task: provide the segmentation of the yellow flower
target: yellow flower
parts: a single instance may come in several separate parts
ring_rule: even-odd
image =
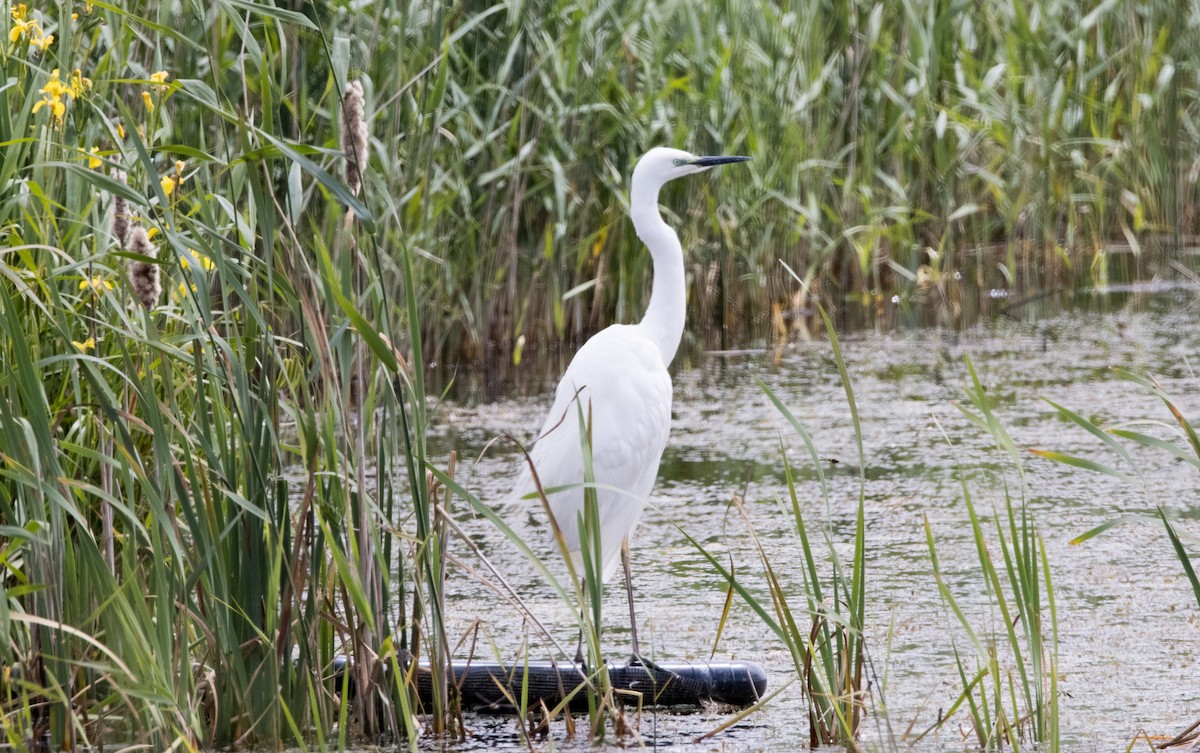
[[[145,108],[148,113],[154,113],[155,106],[151,94],[147,91],[142,91],[142,97]]]
[[[45,35],[37,18],[29,18],[26,4],[18,4],[10,7],[10,11],[13,23],[9,33],[10,42],[16,43],[23,36],[27,38],[31,46],[39,48],[44,52],[54,41],[54,35]]]
[[[57,68],[52,70],[50,79],[44,87],[40,91],[55,97],[69,96],[73,96],[72,92],[67,86],[63,84],[60,78],[60,69]]]
[[[176,298],[181,301],[187,298],[189,290],[193,294],[198,293],[198,286],[194,283],[180,282],[176,290]]]
[[[25,4],[18,4],[10,8],[13,25],[9,33],[10,42],[17,42],[22,36],[26,36],[32,43],[42,37],[42,32],[37,18],[27,18],[27,8]]]
[[[90,169],[95,169],[100,167],[104,162],[96,155],[100,152],[100,147],[92,147],[89,151],[90,155],[88,161],[88,165]]]
[[[166,88],[166,83],[169,78],[169,73],[164,70],[150,74],[149,78],[151,82],[153,82],[154,87],[160,91]]]
[[[72,76],[70,90],[72,98],[83,95],[84,91],[92,87],[92,79],[82,76],[80,69],[76,68]]]
[[[122,123],[118,122],[116,125],[116,129],[119,137],[123,140],[125,137],[125,130]]]
[[[89,288],[96,292],[102,292],[105,290],[112,290],[114,287],[112,283],[106,280],[100,275],[95,275],[90,278],[86,278],[79,283],[79,290],[85,290]]]
[[[72,345],[81,352],[87,352],[87,351],[95,348],[95,341],[93,337],[89,337],[86,341],[81,342],[77,341],[72,341]]]
[[[191,267],[190,257],[194,259],[202,270],[209,271],[215,268],[215,264],[209,256],[193,251],[188,254],[180,255],[180,263],[182,268],[187,269]]]
[[[34,104],[33,112],[36,113],[43,105],[49,105],[56,120],[61,123],[63,117],[65,113],[65,105],[59,100],[44,99]]]
[[[38,31],[38,25],[36,20],[25,21],[16,17],[16,13],[14,10],[14,23],[9,33],[10,42],[16,42],[24,35],[32,36]]]
[[[155,227],[151,227],[147,232],[147,238],[152,239],[159,233],[159,229]]]
[[[160,183],[162,189],[165,196],[169,197],[177,187],[184,182],[183,170],[186,164],[182,161],[176,161],[175,166],[175,175],[168,174],[161,178]]]
[[[31,112],[35,113],[44,106],[49,106],[56,120],[61,123],[66,107],[62,100],[64,96],[72,99],[74,95],[71,89],[63,84],[60,79],[60,72],[57,68],[52,71],[50,81],[39,91],[45,96],[35,104]]]

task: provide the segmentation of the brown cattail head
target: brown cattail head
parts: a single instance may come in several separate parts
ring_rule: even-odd
[[[130,265],[129,278],[135,295],[144,307],[148,309],[153,308],[161,294],[160,273],[159,265],[141,261],[135,261]],[[129,251],[138,254],[153,258],[157,257],[157,251],[144,228],[139,226],[133,228],[129,236]]]
[[[341,116],[341,144],[346,160],[345,180],[352,194],[356,197],[361,189],[362,179],[361,167],[367,163],[369,155],[369,131],[364,117],[365,105],[362,83],[356,79],[347,85],[343,98]]]
[[[120,195],[114,197],[112,212],[112,231],[120,249],[125,249],[128,244],[130,225],[128,202]],[[126,173],[120,169],[113,173],[114,178],[122,183],[127,183]]]

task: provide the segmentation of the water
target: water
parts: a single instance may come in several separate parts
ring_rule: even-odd
[[[993,626],[962,495],[962,477],[982,514],[1004,505],[1004,481],[1017,494],[1020,483],[988,436],[968,422],[956,406],[970,382],[963,357],[970,356],[998,414],[1019,447],[1051,449],[1116,464],[1097,439],[1059,418],[1045,397],[1105,425],[1144,420],[1163,422],[1150,433],[1172,437],[1164,404],[1112,373],[1113,365],[1156,376],[1194,424],[1200,417],[1200,292],[1173,284],[1072,294],[953,329],[920,326],[922,313],[901,307],[873,330],[845,333],[842,340],[862,419],[866,459],[868,646],[877,681],[864,729],[865,740],[878,742],[929,726],[960,692],[950,638],[969,654],[967,638],[939,598],[925,541],[924,518],[929,517],[947,583],[980,626]],[[820,338],[774,351],[694,356],[694,365],[676,372],[673,430],[652,501],[632,546],[643,642],[657,658],[707,659],[712,649],[725,596],[721,580],[674,526],[678,525],[721,558],[732,557],[744,582],[763,593],[757,560],[729,498],[742,494],[774,566],[801,605],[799,546],[790,517],[776,500],[784,494],[782,451],[798,468],[802,506],[810,523],[829,523],[835,541],[849,541],[858,491],[857,457],[849,412],[828,343]],[[1147,480],[1144,488],[1028,455],[1025,495],[1047,546],[1058,606],[1061,727],[1067,750],[1125,749],[1140,731],[1171,737],[1199,718],[1200,635],[1197,604],[1161,525],[1150,520],[1123,525],[1077,546],[1070,539],[1120,514],[1152,513],[1162,503],[1194,551],[1200,472],[1159,452],[1135,452]],[[519,467],[512,442],[488,443],[502,434],[530,439],[550,402],[555,375],[525,381],[524,394],[484,405],[446,405],[435,415],[434,448],[459,450],[459,478],[482,499],[500,505]],[[703,744],[690,743],[726,718],[720,711],[643,718],[643,743],[694,751],[778,750],[807,742],[807,720],[798,684],[759,713]],[[472,634],[478,657],[512,659],[528,644],[531,660],[549,658],[548,642],[479,579],[460,570],[451,576],[452,636]],[[459,503],[456,513],[474,540],[566,650],[572,652],[575,630],[572,617],[514,547]],[[776,688],[794,673],[785,649],[746,606],[737,600],[714,656],[759,660]],[[813,435],[832,487],[828,512],[803,445],[770,404],[755,380],[766,381]],[[458,749],[521,747],[512,718],[468,717],[475,739]],[[502,506],[504,518],[548,561],[556,560],[539,509]],[[605,604],[605,643],[614,658],[628,652],[627,611],[615,578]],[[926,750],[962,749],[967,743],[949,727],[921,743]],[[453,551],[477,569],[479,561],[458,541]],[[564,740],[561,725],[554,730],[556,747],[587,747]]]

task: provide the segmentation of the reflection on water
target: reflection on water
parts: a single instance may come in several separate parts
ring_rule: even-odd
[[[1003,505],[1003,482],[1018,483],[988,439],[955,408],[968,381],[963,357],[969,355],[1018,446],[1049,448],[1112,462],[1096,439],[1064,421],[1041,398],[1051,399],[1103,424],[1169,419],[1161,403],[1111,375],[1113,365],[1157,376],[1187,416],[1200,419],[1200,294],[1193,285],[1154,283],[1150,286],[1110,286],[1106,291],[1056,292],[1033,301],[1016,300],[955,326],[928,327],[923,304],[901,300],[886,323],[844,332],[843,344],[863,423],[866,463],[869,649],[876,689],[864,734],[871,740],[929,726],[956,698],[957,677],[949,635],[965,640],[938,598],[924,538],[923,519],[930,518],[947,583],[981,623],[992,624],[958,479],[964,476],[981,512]],[[735,564],[743,580],[762,591],[743,528],[727,506],[732,494],[744,494],[775,568],[801,599],[801,562],[790,518],[778,499],[783,492],[781,452],[796,466],[808,521],[827,521],[836,540],[849,540],[859,480],[850,418],[828,345],[820,336],[781,348],[720,354],[693,353],[675,375],[674,427],[654,496],[633,543],[634,577],[646,639],[655,656],[704,659],[711,653],[725,596],[720,581],[675,526]],[[1075,547],[1069,539],[1119,514],[1151,510],[1159,503],[1181,517],[1180,530],[1195,534],[1200,473],[1160,453],[1135,452],[1147,479],[1146,490],[1029,456],[1026,498],[1048,546],[1059,614],[1062,727],[1068,750],[1124,748],[1139,730],[1172,735],[1200,717],[1194,681],[1200,666],[1197,606],[1160,524],[1131,523]],[[512,443],[498,442],[475,461],[491,438],[508,433],[525,440],[536,430],[555,382],[553,372],[506,399],[486,404],[444,406],[434,419],[436,452],[460,451],[460,478],[484,500],[501,503],[519,461]],[[528,639],[534,660],[549,656],[547,642],[474,577],[458,571],[451,580],[451,626],[461,633],[480,621],[479,655],[512,658]],[[459,505],[457,513],[491,560],[564,646],[574,645],[573,619],[514,548]],[[807,738],[800,687],[792,687],[763,712],[723,736],[687,750],[774,750]],[[790,676],[789,656],[749,610],[736,601],[715,657],[756,659],[767,667],[776,688]],[[832,488],[832,508],[826,511],[806,452],[763,396],[757,379],[768,383],[813,434]],[[680,746],[719,723],[719,713],[643,719],[642,734]],[[531,504],[503,508],[502,514],[542,556],[553,559],[540,511]],[[605,640],[613,657],[625,656],[628,637],[621,591],[613,585],[606,603]],[[482,737],[470,745],[520,746],[512,720],[477,718],[468,723]],[[930,749],[963,748],[957,731],[945,730]]]

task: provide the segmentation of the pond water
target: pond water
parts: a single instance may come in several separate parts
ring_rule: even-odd
[[[995,629],[963,500],[961,478],[985,515],[1004,506],[1004,482],[1018,495],[1021,482],[988,437],[957,409],[970,382],[964,359],[969,356],[1018,447],[1051,449],[1116,464],[1097,439],[1057,416],[1045,397],[1107,426],[1144,419],[1164,422],[1150,433],[1173,438],[1165,405],[1140,388],[1113,375],[1114,365],[1155,376],[1194,424],[1200,417],[1200,289],[1161,283],[1064,294],[952,327],[922,325],[930,318],[906,307],[871,329],[843,332],[841,339],[861,415],[866,461],[867,640],[875,678],[863,739],[879,749],[933,723],[961,692],[951,640],[969,655],[967,638],[939,596],[925,539],[924,518],[929,517],[947,583],[981,627]],[[779,349],[692,355],[692,365],[676,370],[673,430],[653,497],[633,542],[634,579],[644,648],[653,658],[708,659],[726,596],[722,580],[676,529],[676,524],[720,557],[732,557],[744,582],[760,594],[766,591],[743,525],[728,505],[733,494],[743,495],[776,571],[802,605],[800,549],[791,517],[777,501],[784,493],[782,452],[798,467],[801,502],[810,525],[828,527],[837,543],[851,540],[859,473],[850,415],[828,341],[820,336]],[[1146,479],[1145,488],[1029,455],[1024,496],[1046,543],[1058,607],[1061,725],[1065,750],[1125,750],[1139,733],[1173,736],[1200,718],[1200,612],[1161,524],[1133,521],[1076,546],[1070,539],[1116,516],[1166,507],[1193,552],[1200,529],[1200,472],[1159,452],[1135,452]],[[522,395],[478,405],[445,404],[435,413],[431,446],[439,457],[459,451],[458,479],[500,512],[546,561],[556,561],[538,505],[502,504],[521,462],[511,442],[489,442],[507,433],[527,441],[540,426],[558,374],[523,379]],[[642,744],[695,751],[780,750],[807,743],[805,707],[798,683],[747,720],[701,744],[691,742],[726,719],[724,711],[646,716],[640,724]],[[449,585],[452,641],[478,627],[475,657],[512,659],[527,644],[531,661],[549,658],[554,648],[478,577],[455,569]],[[454,512],[474,540],[566,650],[573,651],[576,627],[570,613],[512,544],[456,500]],[[737,599],[714,657],[758,660],[777,688],[795,673],[788,653],[753,612]],[[767,383],[813,435],[833,490],[827,511],[804,446],[766,399],[756,380]],[[512,718],[469,716],[473,738],[456,750],[521,748]],[[606,590],[604,645],[618,661],[628,653],[627,610],[617,577]],[[962,749],[969,746],[953,724],[921,742],[921,750]],[[588,747],[565,739],[561,724],[553,730],[555,748]],[[479,561],[458,541],[454,553],[476,568]]]

